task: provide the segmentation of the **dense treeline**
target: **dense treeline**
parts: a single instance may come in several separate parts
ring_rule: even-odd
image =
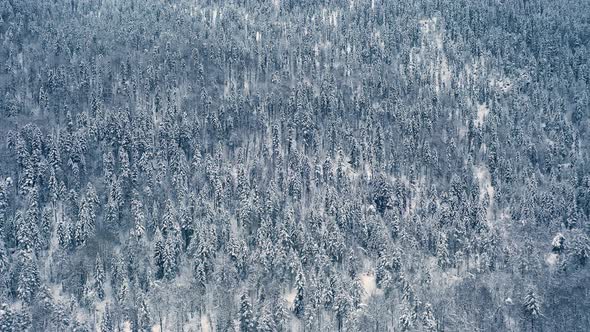
[[[0,0],[0,289],[0,331],[508,331],[587,330],[590,325],[590,119],[590,1],[460,1],[427,0],[275,1],[99,0],[70,1]]]

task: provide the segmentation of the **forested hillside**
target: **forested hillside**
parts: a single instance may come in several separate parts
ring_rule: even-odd
[[[0,331],[243,331],[589,331],[590,325],[590,1],[586,0],[95,0],[0,0]]]

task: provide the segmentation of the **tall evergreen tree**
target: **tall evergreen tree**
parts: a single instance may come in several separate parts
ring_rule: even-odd
[[[248,332],[255,331],[254,319],[252,310],[252,306],[249,298],[247,294],[243,293],[241,296],[240,301],[241,301],[239,314],[240,316],[240,331],[244,332]]]

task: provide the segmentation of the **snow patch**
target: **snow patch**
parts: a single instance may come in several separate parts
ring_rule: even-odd
[[[486,191],[491,198],[493,194],[493,188],[491,184],[491,177],[489,171],[487,167],[483,165],[480,165],[475,167],[475,176],[478,180],[479,181],[480,193],[480,199],[484,198]]]
[[[374,273],[370,271],[360,274],[359,278],[364,291],[364,292],[361,298],[362,303],[366,304],[369,298],[373,296],[382,294],[382,290],[378,289],[376,283],[376,277]]]
[[[372,178],[373,173],[371,168],[369,164],[367,162],[365,165],[365,174],[368,180],[371,180]]]
[[[483,123],[489,112],[489,108],[484,104],[478,104],[477,107],[477,118],[473,120],[476,127],[481,127]]]
[[[490,221],[491,217],[492,207],[494,199],[495,190],[491,183],[491,176],[488,169],[486,165],[475,166],[474,175],[477,179],[479,184],[480,194],[480,201],[487,197],[488,203],[487,220]]]
[[[249,95],[250,93],[250,83],[249,81],[245,76],[243,86],[244,84],[243,91],[244,95]]]
[[[558,254],[552,253],[545,256],[545,261],[549,266],[553,267],[557,264],[559,256]]]
[[[283,298],[287,303],[289,309],[292,309],[294,305],[294,303],[296,296],[296,289],[293,289],[283,295]]]
[[[201,330],[203,332],[210,332],[212,331],[210,319],[207,317],[208,316],[204,314],[200,316]]]
[[[218,13],[217,9],[213,9],[212,16],[212,25],[214,26],[216,25],[216,21],[217,19]]]

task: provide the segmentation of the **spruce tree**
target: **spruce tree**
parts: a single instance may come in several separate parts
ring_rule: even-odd
[[[241,295],[240,302],[240,309],[239,313],[240,327],[240,332],[251,332],[255,331],[254,320],[252,309],[252,305],[248,296],[245,292]]]
[[[302,271],[299,271],[296,278],[296,295],[294,301],[294,306],[293,310],[296,316],[300,319],[304,317],[305,311],[305,278]]]
[[[100,300],[103,300],[105,296],[104,284],[105,280],[105,273],[103,264],[100,255],[97,255],[94,272],[94,287],[97,295]]]

